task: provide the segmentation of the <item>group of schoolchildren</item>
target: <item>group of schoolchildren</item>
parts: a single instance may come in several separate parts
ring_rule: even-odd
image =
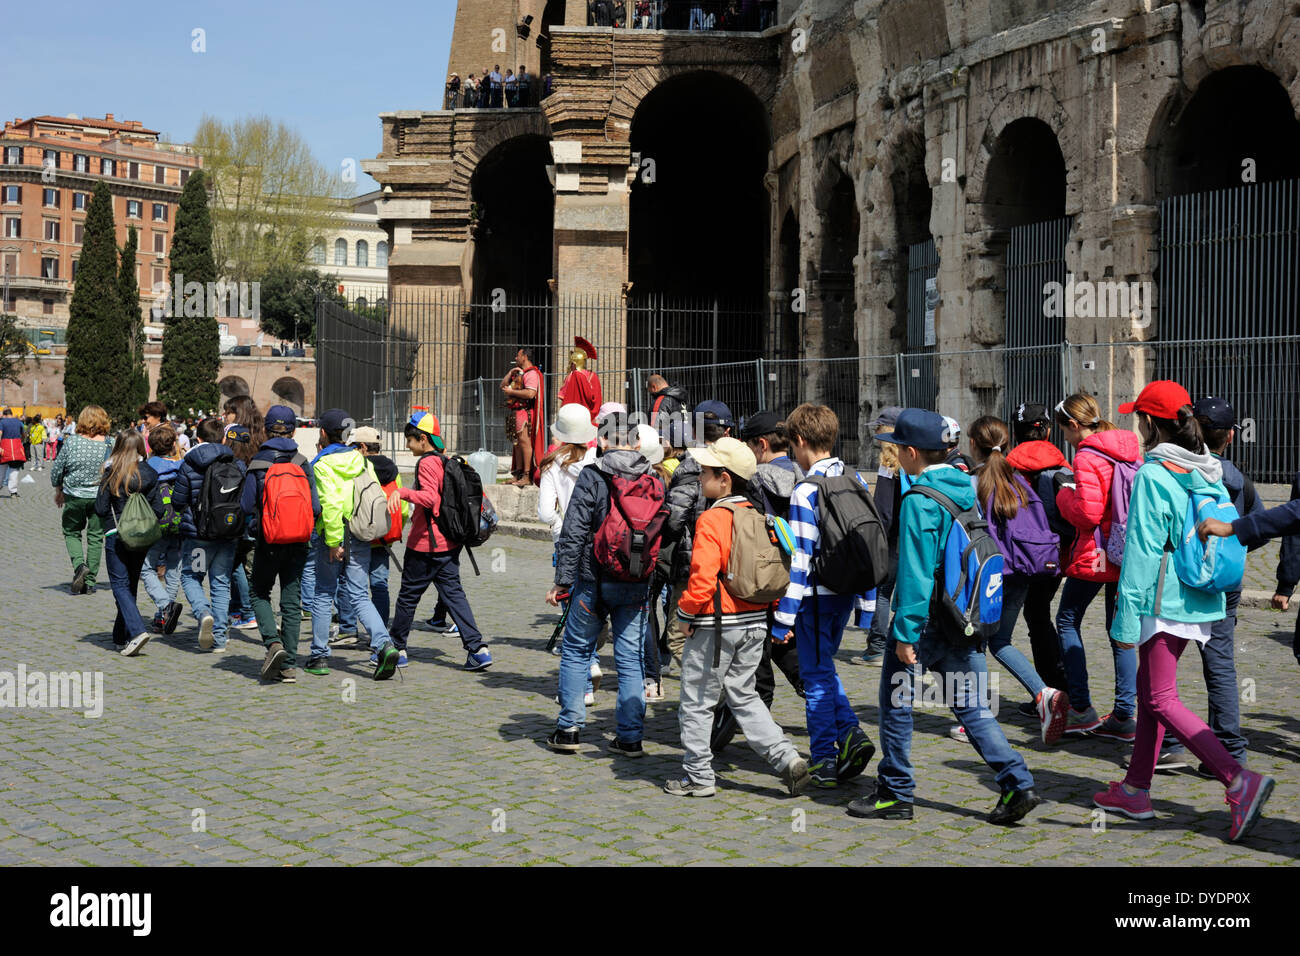
[[[802,404],[783,419],[764,410],[737,427],[720,401],[695,407],[704,443],[688,449],[677,421],[636,428],[623,406],[607,406],[592,420],[581,406],[564,406],[552,431],[559,443],[543,463],[540,510],[553,531],[556,571],[547,603],[563,606],[558,718],[546,744],[558,752],[576,752],[599,675],[594,652],[608,621],[619,679],[613,754],[641,757],[646,700],[662,699],[659,653],[666,650],[680,671],[682,772],[663,787],[671,795],[706,798],[717,792],[712,760],[738,730],[794,795],[809,786],[832,788],[864,772],[877,748],[856,717],[834,665],[845,628],[852,622],[871,634],[860,663],[883,665],[878,699],[880,755],[874,791],[848,804],[852,816],[891,820],[913,818],[917,776],[911,762],[913,708],[927,671],[958,721],[950,735],[971,744],[994,773],[1000,792],[988,821],[1013,825],[1042,802],[1025,759],[1011,747],[989,703],[985,653],[989,651],[1031,696],[1018,712],[1037,721],[1043,744],[1091,735],[1132,744],[1125,778],[1093,796],[1095,807],[1137,820],[1153,818],[1149,794],[1154,773],[1186,766],[1187,750],[1225,787],[1230,840],[1240,840],[1258,819],[1275,781],[1247,768],[1233,660],[1233,633],[1247,546],[1300,531],[1300,479],[1290,504],[1264,512],[1248,478],[1223,457],[1236,428],[1233,410],[1221,397],[1193,401],[1178,383],[1158,380],[1118,412],[1137,416],[1137,433],[1111,425],[1092,396],[1075,393],[1054,408],[1023,403],[1010,424],[988,415],[970,425],[970,456],[961,454],[959,423],[927,410],[887,408],[873,422],[883,461],[874,489],[833,455],[840,423],[828,407]],[[1093,704],[1081,626],[1087,607],[1101,594],[1114,667],[1114,701],[1104,718]],[[770,716],[774,662],[804,700],[811,752],[805,760]],[[1209,725],[1178,700],[1176,663],[1190,641],[1201,649],[1209,699]],[[1300,571],[1300,557],[1283,552],[1283,564],[1275,606],[1284,607]],[[1011,640],[1022,613],[1029,631],[1029,657]],[[1053,423],[1072,452],[1072,465],[1050,440]],[[662,602],[668,615],[663,644],[653,622]]]
[[[431,583],[439,590],[439,613],[466,646],[466,670],[483,670],[493,663],[460,585],[459,562],[464,543],[481,539],[477,501],[468,501],[463,462],[445,469],[458,481],[444,480],[444,445],[437,416],[417,411],[405,429],[408,448],[419,457],[413,488],[404,488],[395,463],[380,453],[379,432],[358,426],[345,410],[330,409],[320,417],[319,452],[308,462],[293,439],[298,422],[292,408],[274,405],[263,416],[247,395],[228,401],[223,416],[198,422],[192,447],[182,455],[177,433],[159,402],[146,405],[142,429],[126,428],[110,439],[111,422],[102,408],[90,405],[79,414],[77,433],[66,442],[50,473],[73,569],[72,593],[93,593],[102,543],[117,610],[112,637],[122,656],[135,657],[154,635],[172,635],[182,615],[181,591],[198,624],[197,643],[205,651],[224,653],[232,629],[257,630],[266,651],[260,677],[269,683],[296,683],[302,619],[311,618],[310,651],[302,670],[316,676],[328,675],[332,650],[358,644],[357,622],[367,630],[373,678],[384,681],[408,664],[407,639],[415,607]],[[392,542],[400,541],[409,524],[401,586],[390,628],[388,577]],[[147,625],[136,606],[141,579],[157,613]],[[443,499],[448,486],[459,490],[452,507]],[[279,620],[270,598],[279,585]]]

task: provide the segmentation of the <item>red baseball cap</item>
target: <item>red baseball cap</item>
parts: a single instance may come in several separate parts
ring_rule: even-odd
[[[1118,409],[1120,414],[1129,414],[1135,412],[1143,412],[1162,419],[1177,420],[1180,408],[1193,404],[1189,394],[1179,383],[1168,380],[1152,381],[1144,387],[1135,401],[1121,404]]]

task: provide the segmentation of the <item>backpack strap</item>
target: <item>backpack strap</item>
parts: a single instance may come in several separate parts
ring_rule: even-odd
[[[937,502],[950,512],[955,521],[965,513],[951,498],[929,486],[923,486],[913,485],[903,497],[913,494],[919,494]]]

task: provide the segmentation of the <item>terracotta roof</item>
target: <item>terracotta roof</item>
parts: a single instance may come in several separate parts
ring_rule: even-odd
[[[48,115],[43,115],[30,118],[17,125],[26,125],[30,123],[54,124],[66,126],[79,126],[135,133],[143,135],[160,135],[159,131],[152,130],[128,123],[98,119],[84,118],[77,119]]]

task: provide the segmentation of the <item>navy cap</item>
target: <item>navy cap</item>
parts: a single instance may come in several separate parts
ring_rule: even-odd
[[[225,427],[224,437],[232,441],[244,443],[251,441],[251,434],[250,430],[247,426],[233,423]]]
[[[320,417],[319,422],[322,429],[327,432],[349,432],[355,427],[356,423],[347,412],[341,409],[328,409]],[[347,440],[346,433],[343,440]]]
[[[717,424],[723,427],[734,427],[734,421],[731,411],[723,402],[716,400],[708,400],[698,404],[694,410],[695,416],[699,417],[711,413],[717,417]]]
[[[740,434],[741,440],[750,441],[775,432],[777,427],[783,420],[777,412],[768,410],[761,410],[747,417],[743,422]]]
[[[265,418],[265,426],[268,432],[275,430],[292,431],[296,429],[297,420],[294,411],[285,405],[276,405],[268,409]]]
[[[903,410],[900,406],[888,406],[881,409],[873,420],[868,423],[868,427],[874,428],[883,426],[891,429],[896,426],[898,417]]]
[[[927,450],[946,450],[952,442],[949,427],[944,417],[934,412],[922,409],[908,408],[899,413],[893,432],[876,436],[876,440]]]
[[[1217,397],[1206,397],[1197,401],[1193,407],[1194,416],[1199,419],[1204,418],[1213,429],[1228,429],[1236,426],[1236,418],[1234,410],[1225,399]]]

